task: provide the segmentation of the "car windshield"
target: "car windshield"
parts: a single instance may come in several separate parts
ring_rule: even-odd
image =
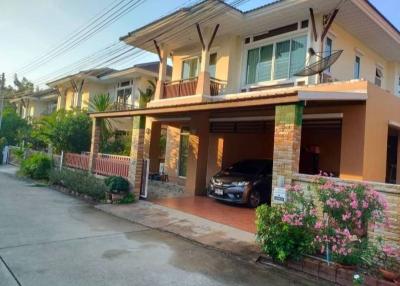
[[[266,160],[244,160],[246,161],[241,161],[234,164],[226,169],[225,172],[233,173],[237,173],[251,175],[257,174],[264,170],[269,171],[271,171],[268,169],[272,169],[272,165],[270,161]]]

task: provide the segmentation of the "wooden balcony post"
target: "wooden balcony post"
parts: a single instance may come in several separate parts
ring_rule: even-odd
[[[154,100],[159,100],[163,98],[164,88],[164,84],[166,80],[167,74],[167,62],[169,51],[168,46],[164,44],[162,44],[158,46],[156,41],[154,41],[155,44],[158,52],[160,61],[159,70],[158,80],[156,86],[156,88],[154,96]]]
[[[210,50],[216,35],[219,28],[219,24],[216,25],[212,31],[209,27],[205,27],[202,32],[200,26],[201,25],[197,24],[197,29],[202,47],[201,60],[196,91],[196,94],[205,95],[210,95],[210,85],[209,64]]]

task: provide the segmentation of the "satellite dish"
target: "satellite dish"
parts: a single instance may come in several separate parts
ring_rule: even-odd
[[[341,55],[343,51],[344,50],[340,50],[334,51],[329,55],[324,57],[319,55],[311,48],[309,50],[310,58],[313,57],[320,58],[314,62],[310,64],[306,65],[307,66],[293,75],[296,76],[310,76],[314,75],[319,74],[321,75],[323,71],[327,69],[337,61],[337,60]],[[322,54],[324,53],[320,53],[318,54]]]

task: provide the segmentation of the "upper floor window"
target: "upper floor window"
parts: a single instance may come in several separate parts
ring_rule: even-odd
[[[306,36],[302,36],[270,44],[249,50],[247,57],[246,80],[246,84],[250,84],[273,80],[290,78],[295,73],[299,70],[304,67],[306,55],[306,49],[307,41]]]
[[[325,43],[325,56],[330,56],[332,55],[333,47],[333,42],[331,38],[327,37]],[[327,69],[330,73],[331,68],[329,65],[329,68]]]
[[[217,53],[213,53],[210,55],[209,64],[209,71],[210,77],[215,78],[216,76],[216,71],[217,57]]]
[[[199,58],[197,57],[189,59],[183,61],[182,70],[182,79],[188,79],[193,78],[198,76],[199,68]]]
[[[132,93],[132,85],[131,81],[127,81],[123,82],[120,82],[118,85],[117,92],[116,90],[117,96],[117,102],[123,104],[127,104],[129,97],[131,97]]]
[[[376,66],[375,79],[375,85],[379,86],[380,87],[382,86],[383,72],[381,68],[377,67]]]
[[[400,74],[397,79],[397,95],[400,96]]]
[[[354,79],[360,79],[361,58],[359,56],[355,56],[354,69]]]

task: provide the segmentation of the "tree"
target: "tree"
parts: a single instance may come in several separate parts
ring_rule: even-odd
[[[29,138],[31,128],[27,121],[18,116],[18,115],[15,111],[10,105],[6,105],[3,111],[2,125],[0,131],[0,138],[4,138],[6,144],[11,145],[16,145]]]
[[[60,153],[61,151],[77,153],[85,151],[89,151],[91,138],[91,119],[87,114],[78,110],[69,111],[61,110],[47,116],[34,123],[34,129],[33,127],[32,137],[51,145],[56,153]]]
[[[15,74],[14,77],[14,85],[16,86],[17,90],[18,93],[23,92],[27,93],[35,91],[34,90],[34,84],[24,77],[23,76],[22,80],[19,80],[17,74]]]
[[[155,92],[156,86],[156,85],[153,81],[149,80],[148,81],[148,85],[145,91],[138,89],[139,91],[140,96],[139,99],[139,104],[140,108],[142,108],[146,107],[147,103],[153,98]]]
[[[89,105],[90,110],[94,111],[95,112],[104,112],[112,109],[113,103],[110,95],[108,94],[97,94],[91,98],[88,105]],[[107,149],[108,142],[111,137],[113,137],[113,135],[111,123],[109,119],[105,118],[106,119],[100,119],[100,150],[104,150]]]

